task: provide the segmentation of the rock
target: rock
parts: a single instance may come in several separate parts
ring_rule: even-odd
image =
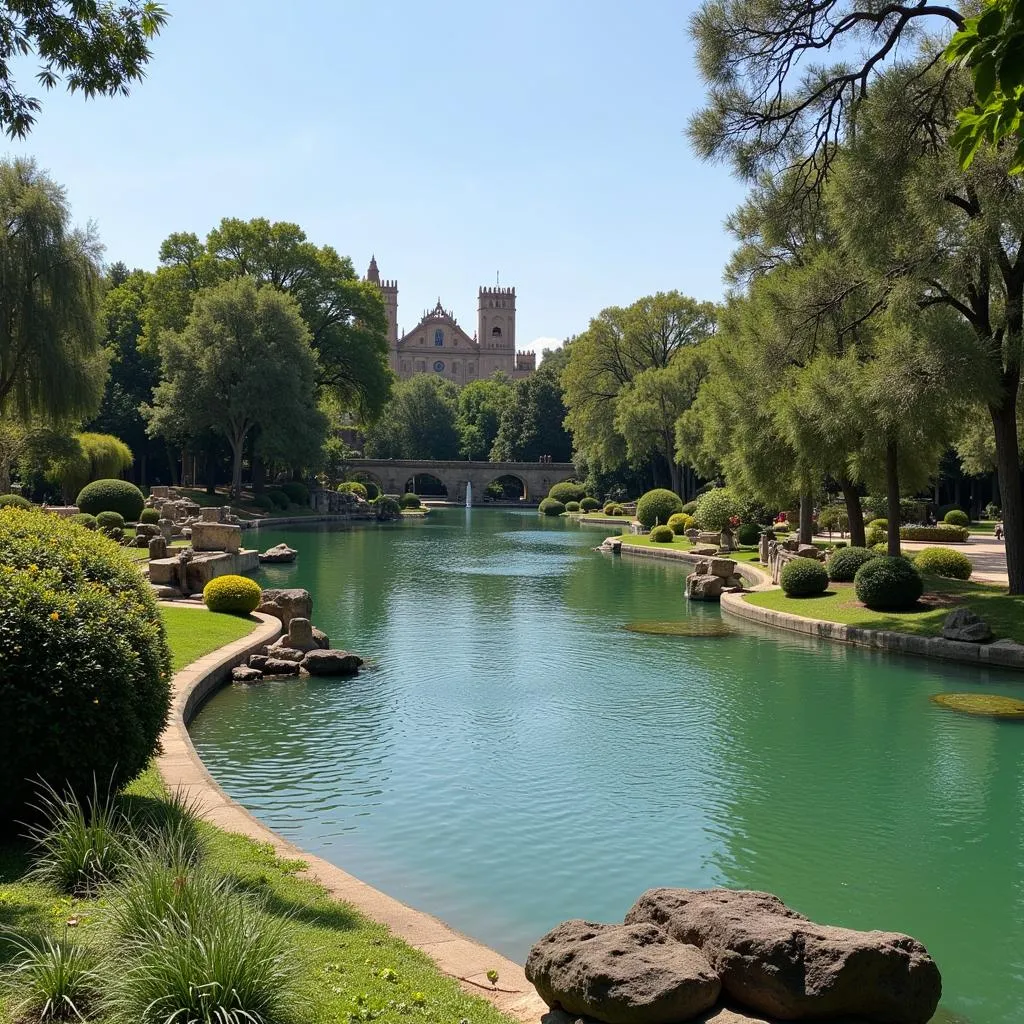
[[[263,671],[253,667],[239,666],[232,669],[231,677],[233,682],[250,684],[258,682],[263,679]]]
[[[705,557],[710,556],[714,556],[718,554],[718,545],[712,546],[702,545],[694,548],[692,553],[696,555]]]
[[[286,647],[302,651],[314,650],[318,646],[313,638],[312,625],[308,618],[295,616],[289,621],[286,642]]]
[[[248,664],[250,668],[256,669],[262,672],[265,668],[268,658],[269,657],[265,655],[254,654],[249,656]]]
[[[235,553],[239,551],[241,544],[241,531],[240,526],[217,522],[200,521],[193,525],[191,539],[193,549],[197,551],[223,551],[231,553]]]
[[[765,1014],[789,1020],[848,1016],[888,1024],[924,1024],[932,1017],[941,994],[941,979],[936,965],[922,945],[907,935],[877,931],[866,932],[817,924],[792,910],[772,894],[729,890],[654,889],[644,893],[627,915],[626,922],[660,925],[673,940],[698,946],[721,977],[724,993],[742,1005]]]
[[[686,577],[686,597],[692,600],[713,601],[719,600],[724,586],[724,581],[720,576],[693,573]]]
[[[549,1007],[559,1007],[572,1014],[582,1014],[608,1024],[673,1024],[693,1018],[713,1006],[721,989],[720,981],[698,948],[668,941],[663,931],[649,924],[611,925],[572,920],[559,925],[533,945],[525,965],[526,976]]]
[[[155,596],[159,600],[174,600],[182,596],[180,591],[175,587],[164,584],[152,584],[151,586]]]
[[[299,662],[275,657],[268,657],[262,670],[265,675],[270,676],[284,676],[297,675],[299,672]]]
[[[314,626],[312,629],[312,636],[314,641],[319,649],[326,649],[330,648],[330,641],[328,636],[321,630]]]
[[[282,637],[273,645],[267,648],[267,657],[296,662],[301,662],[305,656],[306,651],[299,649],[291,648],[287,641],[287,637]]]
[[[153,536],[148,543],[149,559],[162,559],[167,557],[167,540],[162,536]]]
[[[715,532],[703,531],[698,534],[698,542],[705,545],[711,545],[715,547],[716,551],[720,545],[721,534]]]
[[[137,537],[148,539],[160,535],[160,529],[157,524],[147,523],[137,523],[135,529],[135,533]]]
[[[725,586],[728,588],[737,588],[742,589],[744,584],[743,578],[739,574],[734,574],[725,579]]]
[[[303,589],[270,589],[263,590],[260,604],[256,611],[275,616],[280,619],[286,628],[293,617],[310,618],[312,613],[312,600],[308,591]]]
[[[158,524],[161,536],[168,541],[172,539],[175,534],[175,522],[167,517],[159,519]]]
[[[316,649],[308,651],[300,664],[310,675],[329,676],[348,676],[355,675],[363,664],[363,660],[357,656],[343,650],[327,649]]]
[[[290,563],[295,561],[298,551],[283,543],[270,548],[266,551],[257,555],[260,563],[276,564],[279,563]]]
[[[799,544],[795,552],[801,557],[811,558],[817,560],[821,557],[822,551],[813,544]]]
[[[942,638],[949,640],[963,642],[986,643],[993,639],[993,634],[988,624],[973,612],[965,608],[957,608],[950,612],[944,621],[942,629]]]
[[[709,561],[708,572],[712,575],[727,579],[735,573],[736,563],[733,559],[714,558]]]

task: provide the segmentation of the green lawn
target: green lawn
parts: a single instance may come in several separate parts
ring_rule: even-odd
[[[173,658],[173,669],[177,671],[194,661],[220,647],[245,636],[253,630],[258,623],[257,619],[248,617],[215,613],[197,609],[165,607],[161,609]]]
[[[968,527],[970,535],[977,535],[985,537],[993,537],[996,521],[992,520],[984,520],[977,522],[972,522]]]
[[[1024,642],[1024,597],[1011,597],[999,586],[925,577],[926,592],[920,607],[909,612],[877,612],[863,607],[857,600],[852,584],[833,583],[824,595],[804,598],[789,598],[780,589],[749,594],[744,598],[748,603],[797,615],[855,626],[927,635],[939,635],[944,620],[952,607],[965,606],[989,623],[997,638],[1005,637]]]

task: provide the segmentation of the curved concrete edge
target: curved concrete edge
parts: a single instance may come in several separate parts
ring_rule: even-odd
[[[678,560],[694,563],[707,560],[710,556],[693,554],[693,552],[671,548],[655,548],[651,546],[630,544],[627,537],[622,537],[622,552],[637,556],[667,560]],[[770,583],[770,578],[765,571],[749,562],[736,561],[737,573],[757,588]],[[729,558],[728,554],[714,557]]]
[[[979,667],[993,667],[1024,670],[1024,646],[1011,641],[998,641],[988,644],[968,643],[906,633],[857,627],[792,614],[751,604],[740,593],[723,593],[721,600],[722,613],[775,628],[878,650],[967,664]]]
[[[307,868],[298,874],[323,886],[333,898],[348,904],[373,921],[388,927],[392,934],[429,956],[441,972],[458,980],[465,992],[481,997],[519,1021],[535,1024],[549,1010],[526,979],[522,966],[459,933],[432,916],[409,907],[319,857],[312,856],[272,831],[226,794],[212,778],[192,744],[187,727],[204,702],[228,678],[230,670],[282,632],[280,620],[256,612],[260,624],[252,633],[192,663],[174,675],[171,717],[163,734],[157,766],[167,788],[180,790],[196,804],[204,819],[219,827],[271,846],[278,857],[305,861]],[[498,971],[497,991],[487,982],[487,971]],[[195,614],[210,614],[203,606],[195,606]],[[174,602],[171,607],[188,607]]]
[[[346,515],[338,515],[322,514],[324,515],[280,517],[262,519],[240,520],[239,524],[242,530],[257,529],[264,527],[275,527],[291,525],[330,523],[355,523],[376,522],[376,518],[350,517]]]

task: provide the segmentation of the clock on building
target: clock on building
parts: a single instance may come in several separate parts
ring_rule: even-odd
[[[434,371],[440,373],[444,371],[445,367],[445,363],[441,360],[437,360],[433,365]]]

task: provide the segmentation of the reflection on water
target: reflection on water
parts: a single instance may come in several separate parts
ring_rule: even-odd
[[[315,619],[333,640],[374,660],[378,668],[351,681],[288,681],[222,691],[192,726],[196,744],[218,782],[277,830],[377,886],[521,960],[535,937],[566,916],[616,920],[649,885],[724,885],[769,889],[817,920],[911,932],[926,943],[943,969],[947,1009],[980,1024],[1018,1022],[1024,1001],[1024,935],[1021,804],[1024,793],[1024,727],[949,713],[929,702],[935,692],[970,690],[1024,697],[1014,676],[886,656],[729,621],[735,635],[713,639],[633,634],[623,624],[676,620],[718,626],[718,607],[684,603],[682,565],[593,554],[597,534],[527,513],[459,509],[388,527],[266,531],[260,545],[286,540],[301,551],[296,564],[264,569],[264,586],[305,586],[315,595]]]

